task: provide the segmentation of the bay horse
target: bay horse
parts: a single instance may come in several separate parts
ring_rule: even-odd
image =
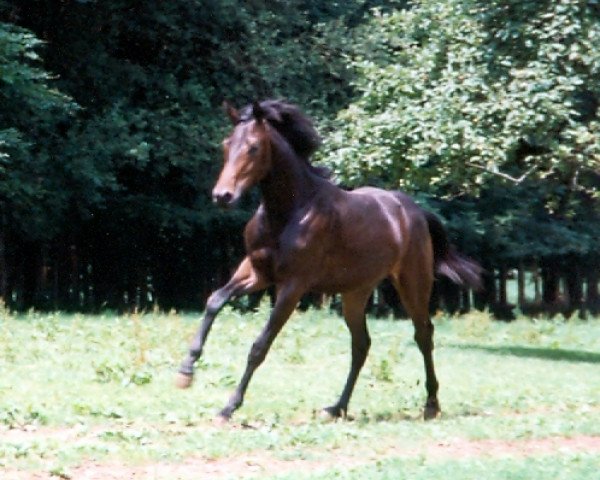
[[[335,404],[324,409],[325,414],[335,418],[345,416],[355,383],[367,356],[371,342],[365,318],[365,307],[374,288],[386,277],[390,279],[414,325],[414,337],[424,359],[427,397],[424,410],[425,419],[435,418],[441,412],[437,397],[438,387],[432,354],[434,328],[429,316],[429,302],[435,273],[443,274],[459,285],[479,288],[481,269],[477,263],[460,254],[449,244],[445,230],[437,217],[421,208],[407,194],[368,187],[347,191],[333,184],[323,170],[310,163],[310,157],[319,146],[320,139],[310,119],[295,106],[284,101],[264,100],[238,110],[227,104],[226,109],[234,127],[231,134],[223,141],[224,165],[212,193],[213,201],[221,207],[232,207],[245,191],[258,184],[263,200],[246,226],[244,234],[246,255],[227,284],[210,295],[202,323],[179,370],[177,385],[186,389],[192,382],[195,362],[199,359],[215,317],[229,299],[275,286],[276,301],[264,327],[250,349],[245,370],[239,384],[218,417],[227,421],[242,404],[247,387],[257,367],[263,362],[271,345],[305,292],[341,293],[343,315],[351,336],[351,366],[343,391]]]

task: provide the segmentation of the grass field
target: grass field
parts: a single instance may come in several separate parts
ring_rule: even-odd
[[[406,321],[370,320],[373,347],[351,401],[349,420],[324,424],[318,412],[339,396],[349,365],[349,337],[342,321],[333,314],[315,311],[294,314],[251,384],[245,402],[228,426],[213,424],[213,415],[223,406],[241,374],[249,348],[269,309],[263,305],[259,312],[243,315],[227,308],[217,319],[191,389],[183,391],[173,388],[174,374],[200,318],[196,315],[85,316],[56,314],[0,315],[0,479],[199,479],[203,478],[354,479],[600,479],[600,320],[519,320],[510,324],[494,322],[483,312],[455,319],[436,318],[436,364],[440,385],[441,418],[426,423],[420,419],[424,398],[422,357],[412,340],[412,325]]]

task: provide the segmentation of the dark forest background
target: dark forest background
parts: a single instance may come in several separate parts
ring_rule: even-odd
[[[486,267],[486,290],[475,295],[440,282],[432,305],[454,311],[488,307],[500,317],[510,317],[516,305],[524,312],[594,312],[599,309],[600,239],[600,130],[597,113],[600,96],[600,4],[594,0],[574,2],[453,0],[412,2],[375,0],[319,1],[202,0],[140,1],[100,0],[0,1],[0,295],[9,308],[83,310],[153,308],[201,309],[209,292],[223,283],[243,254],[241,231],[259,199],[250,194],[237,211],[221,212],[210,203],[210,192],[221,164],[220,142],[229,127],[220,106],[225,98],[238,105],[266,97],[287,98],[313,116],[325,142],[316,160],[332,168],[343,186],[367,184],[406,190],[444,219],[455,244]],[[398,305],[384,284],[373,300],[373,308],[382,313]],[[506,284],[515,284],[512,297]]]

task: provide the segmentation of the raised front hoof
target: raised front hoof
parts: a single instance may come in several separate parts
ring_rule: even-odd
[[[183,374],[185,373],[178,372],[175,379],[175,385],[177,388],[184,389],[188,388],[192,385],[193,381],[193,375]]]
[[[423,413],[424,420],[431,420],[437,418],[441,414],[441,410],[437,399],[429,399],[426,403],[424,410],[424,415]]]
[[[229,424],[231,417],[223,414],[224,413],[220,413],[214,417],[212,421],[213,426],[218,427],[223,427]]]
[[[337,406],[331,406],[322,409],[320,413],[319,417],[322,422],[333,422],[337,420],[346,418],[347,412],[343,409]]]

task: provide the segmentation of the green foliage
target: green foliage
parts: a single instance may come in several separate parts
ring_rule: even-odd
[[[75,110],[75,104],[65,95],[51,87],[52,77],[42,66],[38,53],[42,43],[29,31],[0,21],[0,228],[5,229],[7,225],[28,235],[47,237],[58,231],[56,222],[65,206],[65,197],[54,172],[56,165],[52,157],[56,136],[53,131],[69,112]]]
[[[347,182],[354,184],[376,180],[386,185],[445,194],[471,192],[497,175],[517,181],[528,176],[570,184],[597,168],[600,161],[599,125],[592,104],[600,94],[600,13],[596,4],[587,1],[499,2],[492,4],[475,0],[454,0],[442,3],[424,0],[407,9],[385,14],[376,14],[358,39],[352,63],[358,74],[356,87],[362,95],[339,115],[341,128],[333,137],[329,160]],[[522,154],[524,144],[530,149]]]
[[[43,425],[47,421],[43,414],[38,411],[34,410],[30,407],[24,409],[18,406],[11,406],[9,405],[4,407],[0,413],[0,424],[8,427],[9,428],[23,428],[29,426]]]
[[[227,123],[219,105],[225,99],[244,104],[255,98],[285,96],[313,111],[331,110],[348,98],[347,74],[340,53],[344,47],[342,37],[328,23],[343,27],[342,15],[353,11],[360,2],[352,3],[347,7],[317,8],[316,2],[276,2],[271,6],[242,2],[197,0],[168,2],[142,2],[126,8],[126,2],[81,2],[55,8],[55,17],[42,15],[45,1],[29,7],[26,11],[14,6],[22,21],[35,31],[47,32],[51,47],[45,60],[59,76],[55,84],[75,98],[84,109],[68,130],[61,157],[70,195],[78,211],[72,213],[84,221],[101,212],[110,210],[112,219],[106,227],[115,236],[125,224],[148,225],[159,235],[166,232],[188,235],[196,228],[210,229],[217,212],[210,206],[208,194],[220,165],[220,143]],[[314,15],[324,16],[324,22],[315,21]]]
[[[571,192],[567,189],[539,181],[527,180],[518,185],[509,186],[498,180],[490,180],[480,191],[478,196],[463,196],[446,200],[426,198],[423,203],[444,217],[454,242],[464,251],[478,257],[485,256],[487,261],[517,264],[518,259],[547,258],[558,259],[563,257],[565,268],[577,258],[589,258],[596,253],[596,240],[600,234],[600,219],[598,211],[588,195]],[[553,203],[559,198],[561,213],[549,210],[549,203]]]
[[[27,106],[32,109],[41,111],[63,106],[69,99],[48,84],[52,77],[47,71],[40,67],[40,57],[37,53],[42,42],[31,31],[6,23],[0,23],[0,63],[2,67],[2,97],[6,107],[12,107],[13,112],[17,113],[16,106]]]

